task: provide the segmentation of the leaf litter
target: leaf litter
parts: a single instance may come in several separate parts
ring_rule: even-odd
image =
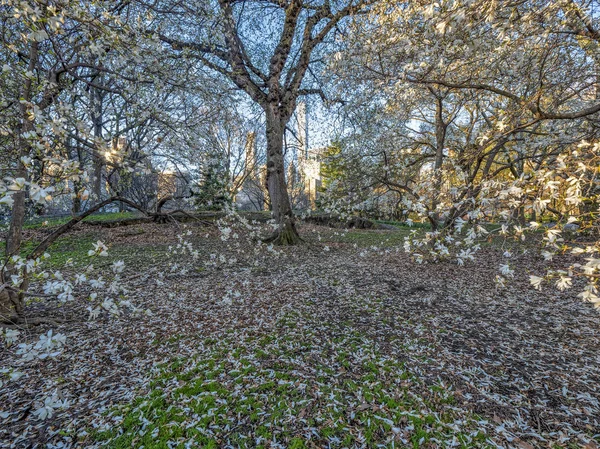
[[[123,229],[94,230],[116,253],[131,254],[126,267],[128,299],[153,313],[139,317],[125,315],[88,321],[86,310],[75,302],[55,311],[42,302],[29,306],[33,313],[66,317],[66,322],[57,326],[41,325],[30,331],[32,340],[52,328],[66,335],[70,348],[56,357],[22,366],[12,346],[0,349],[1,364],[24,373],[23,377],[0,387],[0,447],[454,447],[596,447],[600,432],[600,320],[597,310],[567,292],[531,290],[527,276],[544,263],[531,252],[515,260],[515,279],[506,289],[497,289],[494,280],[502,251],[486,247],[475,262],[462,266],[449,262],[415,265],[401,249],[385,245],[385,233],[374,231],[351,231],[347,234],[306,224],[301,230],[308,243],[294,248],[269,248],[243,238],[223,241],[215,229],[191,226],[190,240],[200,256],[193,264],[181,254],[170,255],[181,230],[175,225],[140,224]],[[48,390],[69,406],[56,410],[42,422],[33,412]],[[378,246],[356,247],[362,235],[383,242]],[[85,227],[76,236],[92,232]]]

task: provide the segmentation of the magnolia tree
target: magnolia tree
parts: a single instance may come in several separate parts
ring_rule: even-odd
[[[354,22],[354,28],[344,41],[345,48],[330,59],[332,79],[341,91],[352,90],[347,109],[353,126],[347,134],[344,149],[350,160],[358,153],[373,163],[361,167],[363,184],[373,199],[392,191],[403,198],[393,206],[416,220],[428,222],[432,232],[415,234],[406,241],[406,248],[419,262],[455,257],[459,264],[473,258],[481,240],[490,239],[490,231],[521,240],[529,230],[536,230],[530,237],[542,244],[544,257],[551,258],[558,252],[569,252],[584,258],[583,263],[568,263],[566,269],[532,277],[532,283],[539,288],[545,279],[556,279],[558,288],[568,288],[576,275],[588,279],[582,297],[596,302],[597,259],[598,177],[596,153],[599,103],[597,50],[599,25],[591,13],[587,2],[568,1],[548,2],[459,2],[379,2],[370,15]],[[512,274],[509,262],[503,265],[497,281],[503,285]],[[581,240],[593,243],[580,246]]]
[[[115,196],[122,191],[124,176],[147,170],[146,156],[133,156],[131,149],[142,151],[163,140],[181,118],[173,113],[181,105],[174,91],[186,86],[179,74],[188,74],[183,66],[156,64],[162,57],[162,46],[138,32],[131,24],[140,24],[135,10],[124,11],[129,2],[102,4],[64,0],[49,2],[8,0],[0,5],[2,35],[0,57],[0,139],[3,177],[0,183],[0,207],[10,218],[0,277],[0,320],[3,324],[0,334],[5,344],[16,347],[16,354],[22,356],[18,366],[25,367],[34,361],[57,357],[68,344],[63,335],[50,331],[33,342],[28,342],[26,328],[37,323],[53,324],[60,320],[27,316],[25,307],[30,300],[50,300],[54,306],[82,300],[91,320],[105,316],[143,312],[125,298],[123,273],[124,263],[116,260],[107,271],[94,268],[93,259],[108,256],[106,245],[99,240],[89,251],[90,263],[78,268],[67,263],[64,269],[48,268],[49,250],[52,243],[86,217],[116,201],[146,211],[130,199]],[[23,227],[29,209],[43,207],[54,200],[71,196],[80,203],[73,218],[49,234],[31,250],[25,251]],[[51,415],[54,409],[67,405],[61,396],[49,391],[41,400],[35,414],[42,419]],[[14,367],[0,367],[0,386],[7,381],[17,381],[24,373]],[[102,197],[97,190],[100,184],[111,179],[111,171],[118,171],[119,181]],[[121,146],[121,136],[127,137]]]
[[[333,43],[332,37],[335,31],[343,27],[348,17],[364,12],[371,2],[359,0],[331,2],[293,0],[288,2],[236,1],[223,0],[213,4],[201,2],[195,7],[188,3],[165,0],[158,2],[144,2],[154,19],[151,29],[175,52],[227,79],[259,105],[265,116],[267,183],[273,216],[279,225],[271,240],[279,244],[296,244],[299,240],[287,187],[283,144],[286,127],[296,108],[298,98],[304,95],[315,94],[323,95],[316,68]]]
[[[94,88],[94,72],[104,69],[100,58],[119,46],[120,37],[110,30],[120,21],[108,11],[99,11],[79,2],[62,1],[53,3],[5,1],[0,7],[2,18],[2,61],[0,109],[0,141],[7,160],[2,161],[5,176],[0,183],[0,204],[10,215],[10,223],[1,270],[0,301],[0,320],[18,324],[23,320],[26,298],[54,298],[61,304],[80,298],[89,301],[89,311],[92,318],[102,313],[119,314],[123,307],[138,311],[130,303],[115,300],[122,291],[120,278],[123,262],[114,262],[111,277],[99,275],[90,264],[76,275],[67,275],[59,271],[50,272],[43,267],[50,255],[45,251],[58,236],[72,227],[82,216],[78,217],[50,235],[28,254],[24,254],[21,247],[27,204],[43,205],[52,200],[52,196],[63,194],[66,185],[84,181],[87,175],[78,162],[71,159],[65,143],[69,132],[68,123],[75,119],[70,103],[64,101],[66,91],[79,82]],[[63,335],[49,331],[33,343],[18,343],[17,353],[25,364],[32,360],[58,356],[66,342]],[[42,419],[52,414],[54,408],[66,405],[57,395],[50,395],[34,413]],[[2,337],[8,345],[16,344],[22,335],[19,328],[2,329]],[[6,381],[17,381],[23,374],[16,369],[0,368],[0,385]],[[107,256],[106,246],[98,241],[90,251],[90,257]],[[78,130],[86,133],[86,123],[79,123]],[[32,284],[43,291],[31,291]],[[29,323],[44,320],[32,318]]]

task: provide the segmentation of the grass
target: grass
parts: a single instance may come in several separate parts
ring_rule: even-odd
[[[396,247],[403,247],[405,238],[415,232],[420,235],[431,230],[429,223],[416,223],[410,226],[403,222],[380,220],[376,222],[395,226],[397,230],[380,230],[358,229],[350,229],[345,232],[334,232],[324,236],[326,241],[333,242],[355,244],[359,247],[375,247],[382,249]],[[505,239],[497,233],[500,228],[499,224],[483,224],[484,228],[490,233],[487,239],[479,239],[482,246],[492,246],[501,247]]]
[[[396,230],[367,230],[351,229],[344,232],[335,232],[324,236],[325,241],[332,242],[355,244],[359,247],[384,249],[403,246],[406,237],[416,231],[418,235],[422,235],[431,228],[426,224],[422,224],[418,226],[409,227],[400,223],[387,221],[381,223],[391,224],[399,228]],[[505,239],[498,231],[501,227],[496,224],[483,224],[484,228],[491,233],[485,238],[480,238],[476,241],[483,247],[490,247],[501,248],[507,245],[512,248],[516,242],[523,247],[523,242],[514,238]],[[536,231],[533,233],[539,235],[542,231]],[[526,244],[532,241],[529,237]],[[462,236],[465,236],[464,231]]]
[[[55,241],[46,251],[52,256],[44,262],[47,269],[60,270],[67,265],[75,269],[85,267],[91,262],[87,252],[93,248],[93,244],[102,239],[101,233],[94,230],[87,232],[75,234],[66,234]],[[116,260],[123,260],[127,266],[132,266],[138,269],[142,267],[149,266],[167,258],[167,250],[168,244],[143,244],[109,245],[109,257],[96,259],[93,265],[99,268],[110,265]],[[41,241],[30,239],[23,242],[21,249],[21,256],[29,254]],[[0,243],[0,260],[4,258],[5,243]]]
[[[431,230],[431,224],[426,222],[421,223],[419,222],[414,222],[410,225],[405,222],[401,221],[389,220],[373,220],[377,223],[391,225],[399,228],[412,229],[422,229]]]
[[[60,217],[42,218],[38,217],[27,220],[24,226],[25,229],[37,229],[45,227],[52,227],[59,226],[66,223],[72,219],[72,216]],[[116,212],[108,213],[110,212],[96,213],[91,215],[84,220],[90,222],[103,222],[121,220],[138,217],[142,214],[138,212],[132,212],[127,211],[123,212]]]
[[[57,239],[50,247],[47,251],[52,256],[47,262],[49,268],[58,269],[62,268],[68,262],[74,266],[81,266],[86,264],[88,256],[87,254],[99,237],[99,232],[92,231],[88,233],[73,235],[68,233]],[[72,217],[58,217],[49,219],[37,218],[27,221],[24,226],[24,229],[31,230],[55,227],[67,223]],[[120,212],[118,213],[99,213],[91,215],[84,221],[101,221],[101,222],[125,219],[140,216],[135,212]],[[40,239],[29,239],[22,242],[20,255],[24,256],[28,255],[41,241]],[[139,255],[136,251],[131,252],[131,248],[116,248],[116,251],[110,252],[116,256],[119,253],[131,260],[135,260],[131,255]],[[0,242],[0,260],[4,258],[5,242]]]
[[[296,316],[290,314],[282,318],[276,331],[256,336],[205,340],[194,359],[177,359],[162,366],[152,382],[150,392],[126,406],[113,410],[113,414],[123,417],[120,426],[92,433],[95,441],[113,449],[143,447],[147,449],[197,447],[211,448],[224,447],[286,447],[291,448],[326,447],[419,447],[428,444],[453,441],[457,447],[488,447],[485,435],[477,431],[477,417],[458,416],[452,411],[453,395],[444,385],[426,386],[399,361],[379,354],[374,343],[356,331],[332,332],[333,337],[323,338],[323,332],[332,331],[333,324],[312,323],[300,325]],[[427,392],[426,398],[418,393]]]
[[[386,248],[400,246],[404,245],[404,238],[412,232],[409,228],[400,228],[397,230],[365,230],[351,229],[344,232],[335,232],[324,237],[326,241],[334,243],[342,243],[355,244],[359,247],[369,247],[376,246],[382,248]]]
[[[87,258],[87,253],[93,246],[97,239],[95,233],[81,235],[66,235],[58,239],[48,248],[47,252],[53,256],[46,262],[50,268],[62,268],[67,262],[72,263],[77,266],[85,262]],[[23,242],[21,246],[21,255],[24,256],[29,254],[32,250],[36,248],[41,241],[30,239]],[[0,259],[4,257],[5,244],[4,241],[0,247]]]

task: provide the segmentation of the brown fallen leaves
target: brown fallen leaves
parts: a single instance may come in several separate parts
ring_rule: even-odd
[[[415,265],[399,247],[354,248],[351,241],[333,237],[333,230],[305,225],[300,231],[308,243],[294,248],[256,251],[256,243],[243,239],[223,242],[215,230],[192,226],[192,241],[201,254],[198,265],[182,273],[164,271],[166,245],[176,243],[177,226],[143,224],[121,229],[77,231],[99,233],[112,250],[143,254],[153,249],[153,259],[128,263],[130,301],[152,311],[152,316],[104,318],[89,323],[84,309],[69,305],[57,313],[71,319],[57,329],[67,336],[71,348],[58,358],[18,367],[27,374],[17,383],[7,383],[0,390],[0,447],[26,447],[49,444],[92,445],[88,432],[110,422],[105,413],[118,404],[125,404],[146,392],[158,364],[180,357],[192,357],[199,341],[227,333],[268,333],[286,310],[301,311],[316,320],[355,330],[374,343],[382,353],[401,360],[412,373],[431,386],[442,382],[455,392],[456,408],[482,417],[489,438],[500,446],[523,448],[562,447],[572,444],[591,449],[599,447],[591,438],[600,432],[600,318],[597,311],[568,292],[530,290],[527,275],[542,266],[539,258],[530,252],[514,259],[517,276],[507,289],[497,290],[494,282],[502,252],[492,248],[483,250],[474,263],[460,267],[453,263]],[[45,422],[36,421],[30,412],[32,405],[41,399],[41,392],[60,389],[71,405]],[[18,366],[13,348],[1,348],[2,365]],[[29,311],[43,315],[56,315],[47,304],[33,304]],[[49,328],[45,325],[31,331],[31,339]],[[378,231],[350,231],[359,235]],[[403,352],[399,352],[397,341],[403,341]],[[299,417],[312,413],[304,407]],[[206,264],[213,253],[217,262]]]

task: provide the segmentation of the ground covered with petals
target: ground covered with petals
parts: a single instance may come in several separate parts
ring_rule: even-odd
[[[69,348],[56,357],[20,366],[13,347],[0,349],[1,365],[12,365],[26,374],[20,380],[7,383],[0,389],[0,447],[108,447],[123,448],[250,447],[330,448],[365,447],[582,447],[595,448],[600,440],[600,319],[598,311],[569,292],[531,290],[527,276],[544,266],[533,251],[514,256],[515,280],[502,290],[494,284],[503,250],[485,247],[474,263],[459,266],[454,262],[417,265],[402,251],[403,231],[342,231],[307,225],[300,227],[306,243],[294,248],[272,248],[243,238],[223,240],[216,228],[190,225],[189,240],[201,256],[193,265],[169,256],[181,230],[177,225],[141,224],[113,229],[83,228],[59,242],[60,250],[76,260],[80,244],[101,239],[109,246],[110,260],[125,259],[128,300],[151,310],[151,315],[107,317],[88,322],[86,311],[73,303],[56,311],[43,302],[30,305],[30,313],[66,319],[57,326],[42,325],[30,330],[32,339],[52,328],[68,336]],[[47,391],[56,391],[69,405],[41,422],[31,412]]]

